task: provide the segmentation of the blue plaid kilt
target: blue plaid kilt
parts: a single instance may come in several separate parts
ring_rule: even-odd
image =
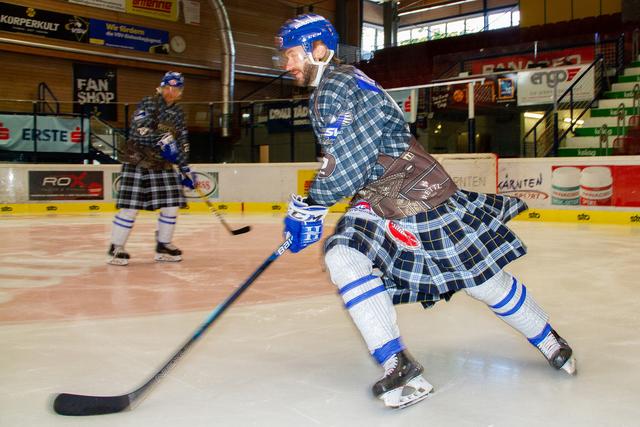
[[[123,164],[118,195],[117,208],[124,208],[153,211],[165,207],[186,207],[186,200],[183,191],[183,187],[178,173],[172,169],[166,170],[152,170],[134,166],[129,164]]]
[[[512,197],[458,190],[445,202],[433,209],[401,220],[388,221],[374,214],[365,203],[356,204],[339,220],[334,234],[325,241],[325,252],[337,245],[344,245],[355,249],[367,256],[382,273],[382,279],[395,304],[421,302],[425,308],[442,299],[448,300],[457,290],[482,284],[508,264],[527,253],[525,245],[504,223],[528,208],[522,200]]]

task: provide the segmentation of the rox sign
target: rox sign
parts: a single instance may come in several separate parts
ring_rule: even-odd
[[[95,200],[103,198],[103,173],[100,171],[29,171],[29,200]]]
[[[546,84],[547,87],[554,88],[566,81],[570,81],[578,74],[581,69],[580,67],[575,67],[577,68],[561,69],[535,72],[530,75],[530,82],[535,85],[539,85]]]

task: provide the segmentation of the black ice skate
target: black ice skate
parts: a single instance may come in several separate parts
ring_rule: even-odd
[[[564,339],[558,335],[556,331],[552,329],[548,336],[538,345],[538,348],[547,359],[550,365],[556,369],[560,370],[561,369],[572,375],[576,375],[576,360],[572,353],[572,349]]]
[[[113,265],[124,266],[128,265],[129,260],[131,256],[125,251],[123,246],[118,246],[111,243],[108,253],[109,257],[106,263]]]
[[[373,385],[372,391],[375,396],[384,401],[386,406],[399,409],[412,405],[424,399],[433,390],[433,386],[421,375],[423,371],[423,367],[411,357],[409,353],[405,351],[401,351],[393,356],[384,363],[385,373],[383,377]]]
[[[177,247],[170,243],[163,243],[157,242],[155,260],[165,262],[178,262],[182,260],[182,252]]]

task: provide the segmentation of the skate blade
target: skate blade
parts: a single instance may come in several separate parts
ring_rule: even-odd
[[[416,377],[403,386],[390,391],[381,396],[380,399],[384,401],[385,406],[395,409],[402,409],[415,404],[427,398],[433,390],[433,386],[425,379],[421,376]]]
[[[563,365],[560,369],[564,370],[565,371],[570,375],[574,376],[577,375],[577,363],[575,357],[572,355]]]
[[[119,258],[110,258],[107,260],[107,264],[111,265],[122,266],[126,266],[128,265],[128,261],[127,259]]]
[[[166,254],[156,254],[155,257],[155,261],[162,262],[179,262],[183,259],[180,255],[176,256],[174,256]]]

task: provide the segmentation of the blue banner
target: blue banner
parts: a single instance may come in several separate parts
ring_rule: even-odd
[[[169,54],[169,33],[165,31],[136,26],[132,25],[94,19],[90,19],[89,34],[89,41],[90,43],[99,45],[153,53],[165,54]]]
[[[0,115],[0,149],[12,151],[77,153],[88,152],[90,119],[84,119],[84,127],[81,126],[80,118],[61,118],[54,116],[10,115]],[[80,144],[84,142],[84,150]]]

